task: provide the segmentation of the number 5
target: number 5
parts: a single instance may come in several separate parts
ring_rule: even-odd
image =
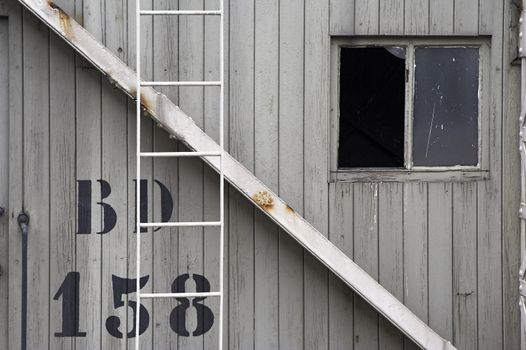
[[[124,295],[136,292],[136,279],[127,279],[112,275],[112,282],[114,302],[114,308],[117,309],[125,305],[123,298]],[[118,338],[123,338],[123,333],[119,329],[121,322],[118,316],[111,316],[106,319],[106,329],[111,335]],[[144,306],[140,304],[139,335],[143,334],[149,326],[149,315],[147,310]],[[135,329],[137,309],[137,303],[134,301],[128,301],[128,306],[132,308],[133,312],[133,329],[127,333],[127,337],[131,338],[135,337]],[[140,277],[140,290],[144,287],[149,280],[149,276]]]

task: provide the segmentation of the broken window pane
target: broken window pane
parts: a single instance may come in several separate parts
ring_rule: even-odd
[[[416,48],[415,53],[415,85],[413,131],[413,166],[452,166],[456,165],[473,166],[478,165],[478,127],[479,53],[477,48]]]
[[[350,48],[342,47],[340,61],[340,104],[338,162],[339,168],[354,167],[404,167],[404,133],[406,52],[404,48],[394,47]]]

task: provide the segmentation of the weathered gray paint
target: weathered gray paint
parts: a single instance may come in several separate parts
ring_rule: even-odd
[[[229,151],[333,241],[446,338],[453,339],[460,349],[518,349],[519,330],[516,283],[518,264],[518,220],[516,216],[518,165],[515,129],[518,112],[517,69],[509,65],[515,51],[510,1],[472,0],[452,1],[390,0],[258,1],[230,0],[229,7],[229,139]],[[103,324],[108,316],[117,315],[131,323],[131,312],[112,309],[111,274],[134,277],[134,110],[126,98],[33,18],[10,0],[10,135],[25,135],[10,143],[9,209],[16,217],[24,202],[31,215],[30,248],[30,345],[37,349],[48,343],[51,348],[126,348],[124,341],[109,336]],[[328,179],[329,123],[329,35],[371,34],[406,35],[492,35],[490,171],[488,179],[454,183],[329,183]],[[226,348],[339,349],[399,349],[413,345],[289,238],[251,207],[235,190],[230,190],[228,201],[228,306]],[[143,76],[149,78],[218,77],[213,44],[215,20],[160,18],[144,21]],[[165,229],[143,235],[143,271],[151,276],[146,290],[168,291],[175,276],[185,272],[205,274],[215,288],[218,278],[216,229]],[[158,159],[144,163],[142,178],[150,180],[149,191],[157,191],[150,179],[159,179],[172,190],[175,202],[173,219],[211,219],[217,215],[217,177],[196,160]],[[72,12],[94,35],[130,64],[134,66],[134,2],[85,0],[81,2],[59,1],[60,6]],[[120,213],[117,226],[109,235],[75,235],[75,179],[110,180],[113,194],[106,200]],[[143,347],[215,348],[214,329],[201,339],[177,337],[168,326],[169,313],[178,302],[165,300],[145,303],[150,312],[150,326],[142,341]],[[51,300],[67,272],[74,269],[81,273],[81,328],[89,337],[72,339],[53,337],[60,324],[60,302]],[[215,88],[170,89],[164,91],[217,140]],[[19,348],[19,261],[20,241],[15,221],[10,219],[9,259],[10,301],[9,348]],[[143,150],[174,150],[181,147],[145,118]],[[180,5],[213,9],[217,1],[179,1]],[[169,8],[173,1],[142,1],[143,8]],[[102,224],[100,210],[93,210],[92,226],[99,231]],[[159,211],[157,193],[149,202],[150,217]],[[94,184],[94,202],[99,200],[98,184]],[[189,323],[195,324],[195,314],[189,313]]]
[[[0,125],[5,126],[0,129],[0,206],[5,210],[4,214],[0,218],[0,294],[8,296],[8,265],[8,260],[9,210],[9,144],[10,140],[9,133],[9,95],[8,91],[9,81],[9,67],[8,56],[9,52],[8,31],[8,21],[6,17],[0,17],[0,45],[5,48],[0,52]],[[0,314],[2,315],[0,319],[0,347],[7,348],[8,325],[8,298],[4,297],[0,302]]]

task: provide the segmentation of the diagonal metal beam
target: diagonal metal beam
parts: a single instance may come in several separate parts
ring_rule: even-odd
[[[438,350],[452,350],[456,348],[452,344],[441,337],[333,244],[229,154],[225,152],[224,163],[224,172],[226,180],[257,206],[277,224],[342,280],[408,337],[423,349]],[[100,43],[60,8],[48,0],[19,0],[24,6],[46,24],[111,80],[115,85],[132,98],[136,98],[136,73]],[[144,86],[141,90],[141,98],[145,111],[164,129],[194,151],[212,153],[221,152],[220,146],[193,122],[191,118],[165,96],[152,88]],[[219,172],[219,158],[212,156],[203,156],[204,161]]]

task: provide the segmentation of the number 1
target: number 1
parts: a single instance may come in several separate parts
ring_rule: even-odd
[[[69,272],[54,297],[54,300],[59,300],[62,296],[62,331],[55,333],[55,337],[86,337],[86,332],[81,332],[79,329],[79,298],[80,276],[79,272]]]

